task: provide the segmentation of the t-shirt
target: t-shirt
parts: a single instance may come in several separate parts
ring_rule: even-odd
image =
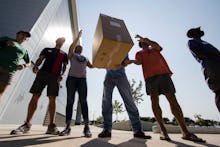
[[[31,62],[30,61],[30,60],[27,50],[20,44],[14,39],[7,37],[1,37],[0,40],[0,67],[4,69],[9,71],[10,72],[15,72],[17,69],[18,64],[19,66],[19,61],[22,59],[27,63]],[[6,42],[8,41],[12,41],[14,44],[14,46],[7,46]]]
[[[209,86],[210,89],[214,91],[214,92],[219,90],[220,88],[220,51],[212,45],[198,38],[196,39],[189,40],[188,44],[191,52],[195,58],[202,66],[202,70],[204,74],[205,80]],[[214,55],[212,56],[208,56],[209,54]],[[215,54],[217,56],[214,56]],[[204,55],[208,55],[206,56]]]
[[[161,54],[159,50],[157,50],[150,48],[146,48],[136,53],[136,60],[141,62],[142,63],[142,67],[144,78],[145,79],[158,75],[163,74],[167,74],[165,73],[172,75],[172,74],[171,70],[170,70],[168,65],[164,58]]]
[[[123,66],[122,68],[115,70],[107,70],[107,76],[126,76],[125,69]],[[123,61],[123,62],[127,60],[129,60],[129,58],[127,55],[126,57]]]
[[[62,64],[65,63],[67,64],[68,63],[68,59],[67,54],[63,51],[59,49],[55,48],[46,48],[41,51],[40,56],[45,56],[45,60],[42,67],[41,66],[40,71],[43,71],[57,75],[60,75],[62,68]]]
[[[70,61],[71,61],[71,65],[69,70],[69,74],[68,75],[73,77],[80,78],[86,78],[86,69],[88,61],[89,60],[85,57],[79,54],[75,53],[73,53],[73,55]]]
[[[189,48],[192,54],[196,60],[200,63],[201,63],[202,67],[205,68],[210,67],[208,66],[213,66],[215,69],[215,67],[219,69],[220,69],[220,55],[219,57],[220,51],[212,45],[207,42],[200,39],[192,39],[191,41],[190,39],[188,43],[189,47]],[[219,56],[217,57],[218,56],[214,57],[208,57],[200,56],[203,54],[215,54]]]

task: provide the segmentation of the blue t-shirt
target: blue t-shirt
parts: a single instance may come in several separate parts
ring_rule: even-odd
[[[193,40],[189,40],[188,44],[191,52],[195,58],[200,64],[201,62],[201,64],[203,68],[207,68],[209,66],[214,66],[215,64],[218,65],[220,64],[220,58],[219,56],[213,57],[205,57],[201,55],[206,54],[214,54],[218,55],[220,54],[219,50],[209,43],[204,41],[200,39],[191,39]]]
[[[189,40],[189,47],[193,55],[198,62],[201,63],[205,79],[210,89],[214,91],[214,92],[220,90],[220,55],[219,57],[220,53],[219,50],[212,45],[200,39],[191,39],[193,40]],[[214,55],[212,56],[204,56],[206,55]]]
[[[121,68],[117,70],[107,70],[107,75],[114,76],[126,76],[125,69],[123,66],[122,68]],[[127,60],[129,60],[129,58],[127,55],[126,57],[123,61],[123,62]]]
[[[68,62],[68,58],[66,53],[59,49],[55,48],[46,48],[41,51],[40,56],[42,55],[45,56],[45,60],[42,67],[41,66],[40,71],[44,71],[50,73],[57,74],[55,75],[60,75],[62,68],[62,64],[65,63],[67,64]]]

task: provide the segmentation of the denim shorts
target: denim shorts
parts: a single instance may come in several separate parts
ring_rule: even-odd
[[[30,90],[30,93],[39,94],[41,94],[44,88],[47,86],[47,96],[58,96],[59,90],[59,86],[58,79],[57,75],[52,74],[47,72],[39,71],[37,74],[37,75]]]
[[[160,74],[162,75],[157,75],[146,79],[145,81],[146,87],[146,91],[147,95],[158,94],[158,95],[163,94],[172,93],[174,94],[176,92],[175,87],[170,76],[168,75],[170,74]]]

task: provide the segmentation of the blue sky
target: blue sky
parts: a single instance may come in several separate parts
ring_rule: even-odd
[[[172,78],[176,88],[176,95],[179,103],[182,108],[185,117],[194,118],[194,114],[201,114],[204,118],[209,119],[220,120],[218,111],[215,105],[214,95],[206,84],[202,73],[200,64],[195,60],[189,51],[187,44],[188,39],[185,34],[189,28],[201,26],[201,29],[205,31],[205,35],[203,39],[211,43],[219,49],[220,45],[219,37],[220,31],[219,27],[220,25],[220,8],[219,10],[220,0],[91,0],[78,0],[78,9],[80,28],[83,29],[83,33],[81,41],[84,48],[83,53],[86,56],[92,61],[92,42],[98,18],[100,13],[115,17],[124,20],[126,25],[135,44],[129,53],[131,59],[135,57],[135,53],[140,50],[134,37],[136,33],[158,42],[163,48],[162,53],[174,74],[173,74]],[[106,71],[103,69],[87,69],[88,77],[88,98],[90,118],[101,116],[101,104],[103,88],[103,82]],[[139,106],[138,106],[141,117],[153,117],[150,98],[145,94],[145,85],[143,88],[144,97],[143,95],[144,102]],[[126,72],[129,80],[134,79],[137,81],[144,81],[141,66],[131,65],[126,68]],[[164,96],[160,96],[160,102],[164,117],[173,118],[167,101]],[[113,100],[116,99],[122,102],[122,100],[116,88],[114,89]],[[120,119],[128,119],[127,114],[124,113],[120,115]]]

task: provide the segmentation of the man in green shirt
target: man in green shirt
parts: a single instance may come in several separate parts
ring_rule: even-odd
[[[0,97],[6,88],[10,83],[13,73],[17,70],[21,70],[30,65],[30,61],[29,56],[27,51],[22,45],[23,42],[27,40],[31,35],[29,32],[21,31],[20,31],[16,33],[16,39],[14,39],[7,37],[0,37]],[[19,63],[22,58],[25,62],[25,64],[19,64]]]

